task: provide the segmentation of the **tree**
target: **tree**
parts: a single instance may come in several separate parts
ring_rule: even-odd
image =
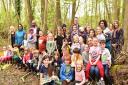
[[[61,13],[60,4],[60,0],[56,0],[56,25],[57,25],[61,26],[62,22],[61,21]]]
[[[41,0],[41,24],[43,29],[44,19],[44,12],[45,4],[45,0]]]
[[[33,19],[32,7],[30,1],[31,0],[25,0],[26,2],[26,4],[28,16],[29,27],[31,27],[31,23]]]
[[[113,0],[113,4],[114,4],[113,8],[114,12],[114,20],[119,20],[120,10],[120,0]]]
[[[48,0],[45,0],[44,12],[43,25],[43,32],[46,33],[48,29],[47,23],[47,19],[48,7]]]
[[[15,12],[17,19],[19,25],[20,22],[21,10],[21,0],[15,0]]]
[[[124,27],[123,25],[124,29],[125,38],[124,49],[126,51],[128,51],[128,43],[127,45],[128,41],[128,22],[127,24],[128,20],[128,4],[127,6],[128,0],[124,0],[124,4],[125,2],[124,7],[125,5],[124,12],[124,18],[125,16],[124,21]]]
[[[72,0],[72,16],[71,23],[72,25],[76,12],[76,0]]]

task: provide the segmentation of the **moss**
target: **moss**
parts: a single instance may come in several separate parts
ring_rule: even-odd
[[[115,74],[117,70],[122,68],[124,66],[122,65],[114,65],[113,67],[112,65],[110,72],[111,70],[111,74]]]

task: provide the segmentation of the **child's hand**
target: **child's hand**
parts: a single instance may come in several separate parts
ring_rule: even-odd
[[[92,65],[96,65],[96,62],[95,62],[93,63],[92,64]]]
[[[77,85],[81,85],[78,83],[74,84]]]
[[[110,69],[111,65],[109,60],[108,59],[107,63]]]
[[[70,82],[70,80],[68,79],[65,80],[68,82]]]

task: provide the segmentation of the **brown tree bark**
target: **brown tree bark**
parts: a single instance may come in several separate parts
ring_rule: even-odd
[[[112,23],[110,11],[109,13],[109,9],[107,4],[107,0],[104,0],[104,4],[105,4],[106,11],[108,18],[109,23]]]
[[[62,22],[61,21],[61,13],[60,4],[60,0],[56,0],[56,24],[57,26],[61,26]]]
[[[114,12],[114,20],[119,20],[120,12],[120,0],[113,0],[113,4],[114,4],[113,8]]]
[[[124,18],[125,16],[124,21],[124,27],[123,25],[124,29],[124,32],[125,36],[124,34],[125,38],[124,49],[126,51],[128,51],[128,4],[127,6],[128,0],[124,0],[125,5],[124,12]]]
[[[44,19],[44,12],[45,4],[45,0],[41,0],[41,26],[43,29]]]
[[[73,24],[74,19],[76,12],[76,0],[72,0],[72,15],[71,24]]]
[[[47,20],[48,8],[48,0],[45,0],[44,12],[43,25],[43,32],[46,33],[47,33],[48,28],[47,24]]]
[[[30,1],[31,0],[25,0],[26,2],[27,11],[29,20],[28,19],[29,23],[29,27],[31,27],[31,23],[33,19],[32,7]]]

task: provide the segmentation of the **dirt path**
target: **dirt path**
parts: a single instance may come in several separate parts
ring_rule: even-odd
[[[31,74],[28,76],[27,77],[25,80],[25,82],[24,82],[21,80],[22,76],[26,74],[26,72],[24,72],[18,69],[15,69],[15,67],[11,65],[9,67],[3,70],[0,70],[0,85],[39,85],[39,81],[36,75],[35,77],[33,74]]]

